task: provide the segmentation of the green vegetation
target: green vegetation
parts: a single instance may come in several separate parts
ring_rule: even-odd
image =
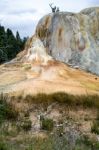
[[[0,63],[13,59],[18,53],[24,49],[25,41],[26,43],[27,38],[21,39],[19,34],[17,30],[16,35],[15,37],[13,33],[10,29],[7,29],[6,31],[4,27],[0,25]]]
[[[25,117],[25,118],[20,120],[17,125],[19,131],[24,130],[25,131],[29,131],[31,129],[32,125],[32,123],[30,119]]]
[[[75,140],[74,144],[69,143],[73,140],[70,138],[69,140],[68,136],[69,135],[65,133],[62,126],[61,126],[55,130],[54,124],[53,120],[46,117],[41,116],[40,118],[41,128],[41,133],[43,128],[43,134],[46,136],[39,136],[39,132],[37,136],[33,136],[32,131],[30,131],[32,126],[32,123],[29,117],[29,110],[23,110],[25,111],[20,113],[22,114],[20,116],[15,109],[15,108],[9,101],[14,103],[14,98],[17,103],[17,101],[18,97],[14,97],[10,98],[1,94],[0,99],[0,123],[1,121],[0,130],[0,150],[47,150],[76,150],[90,150],[94,149],[95,150],[99,150],[99,143],[96,139],[92,139],[86,136],[81,134],[76,141]],[[65,105],[68,107],[75,107],[94,108],[99,109],[99,96],[97,95],[86,95],[77,96],[71,95],[64,93],[55,93],[51,94],[38,94],[34,96],[28,95],[24,98],[21,96],[19,96],[20,101],[24,101],[25,103],[32,104],[37,104],[38,110],[40,105],[41,106],[45,108],[54,102],[60,103],[58,104],[61,105]],[[91,131],[97,134],[98,134],[99,128],[98,129],[99,112],[95,121],[98,124],[93,124]],[[62,120],[60,120],[61,124]],[[47,132],[44,131],[49,131]]]
[[[8,148],[6,144],[7,143],[1,142],[0,143],[0,150],[8,150]]]
[[[99,148],[99,142],[96,140],[92,139],[85,135],[83,136],[78,139],[77,138],[76,144],[76,148],[73,149],[75,150],[98,150]]]
[[[99,150],[99,142],[95,141],[93,141],[87,137],[88,138],[84,137],[84,136],[77,139],[75,144],[73,147],[72,144],[69,144],[67,139],[65,135],[61,136],[61,137],[57,135],[57,133],[52,134],[54,135],[48,135],[48,136],[44,138],[38,137],[30,137],[25,134],[21,136],[23,136],[23,138],[18,139],[17,138],[15,142],[14,140],[12,141],[8,141],[10,142],[3,140],[1,140],[0,143],[0,150]]]
[[[91,132],[99,135],[99,121],[94,121],[92,127],[91,128]]]
[[[96,120],[94,120],[91,128],[91,132],[99,135],[99,109],[98,111]]]
[[[3,121],[8,120],[16,120],[18,116],[18,112],[15,110],[14,106],[13,106],[9,103],[7,101],[8,97],[3,95],[2,93],[0,96],[0,125]]]
[[[54,123],[52,119],[46,118],[42,118],[41,121],[41,129],[49,131],[52,131],[54,126]]]

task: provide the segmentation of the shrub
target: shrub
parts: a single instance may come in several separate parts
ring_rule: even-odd
[[[96,138],[93,138],[87,135],[83,135],[82,137],[81,135],[79,139],[77,139],[76,144],[77,147],[78,145],[80,149],[81,148],[83,147],[83,149],[81,149],[81,150],[85,149],[83,150],[99,150],[99,140],[98,142]]]
[[[99,121],[94,121],[92,127],[91,128],[91,132],[99,135]]]
[[[6,144],[2,142],[0,142],[0,150],[8,150],[8,148]]]
[[[25,131],[29,131],[31,129],[32,125],[32,123],[30,119],[26,118],[24,118],[24,119],[20,121],[17,125],[17,126],[19,130],[23,129]]]
[[[32,124],[31,120],[25,120],[23,123],[22,128],[26,131],[30,130],[32,126]]]
[[[54,123],[52,119],[46,118],[47,119],[43,118],[41,121],[41,129],[49,131],[52,131],[54,126]]]
[[[2,93],[0,96],[0,123],[1,123],[5,120],[13,120],[17,119],[18,115],[18,113],[15,109],[14,106],[11,106],[13,105],[7,102],[8,97],[3,95]]]

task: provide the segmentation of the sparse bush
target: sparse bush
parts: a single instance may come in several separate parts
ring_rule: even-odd
[[[95,121],[94,120],[91,128],[91,132],[99,135],[99,111],[98,109],[97,116],[97,117]]]
[[[7,145],[3,142],[0,142],[0,150],[8,150],[8,149]]]
[[[94,121],[92,127],[91,128],[91,132],[99,135],[99,121]]]
[[[27,112],[24,112],[24,117],[29,117],[30,116],[29,111],[25,111]]]
[[[81,136],[78,140],[77,138],[76,146],[75,146],[76,148],[78,144],[79,148],[83,147],[83,149],[81,149],[81,150],[85,149],[83,150],[99,150],[99,143],[95,137],[95,139],[91,137],[88,136],[88,135],[85,135]]]
[[[32,124],[31,120],[25,120],[23,123],[22,128],[26,131],[30,130],[32,126]]]
[[[49,131],[52,131],[54,126],[54,124],[53,120],[48,118],[45,118],[41,120],[41,129]]]
[[[25,131],[29,131],[31,129],[32,125],[32,123],[30,119],[28,118],[24,118],[22,121],[21,119],[17,125],[18,129],[21,130],[23,129]]]
[[[0,96],[0,123],[1,123],[5,120],[13,120],[17,119],[18,115],[18,113],[15,109],[14,106],[13,106],[9,103],[7,101],[8,97],[3,95],[2,93]]]

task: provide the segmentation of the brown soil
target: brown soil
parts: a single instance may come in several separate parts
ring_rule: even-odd
[[[74,69],[62,63],[53,61],[51,62],[49,62],[48,65],[44,66],[37,63],[30,64],[31,66],[29,69],[27,66],[27,62],[26,64],[18,63],[19,64],[13,63],[15,64],[1,65],[0,68],[0,92],[15,94],[19,94],[24,93],[25,95],[27,94],[46,93],[51,93],[60,91],[69,93],[77,95],[86,94],[98,94],[99,92],[99,77],[96,76],[78,69]],[[35,66],[36,69],[32,71],[31,67],[34,68]],[[40,71],[38,71],[38,67],[40,68]]]

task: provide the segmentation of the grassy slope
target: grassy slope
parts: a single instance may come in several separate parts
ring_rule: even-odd
[[[99,144],[95,138],[88,138],[91,137],[87,135],[87,131],[76,140],[74,145],[73,147],[73,143],[70,144],[67,138],[66,133],[62,134],[60,133],[63,133],[63,128],[54,128],[53,131],[39,131],[42,133],[41,136],[39,132],[38,132],[35,137],[34,131],[32,132],[30,127],[28,123],[27,125],[26,119],[27,121],[31,112],[32,113],[35,113],[36,111],[42,111],[42,109],[46,110],[41,113],[43,113],[53,104],[57,105],[58,103],[58,109],[57,107],[56,111],[61,108],[60,112],[63,114],[64,111],[70,111],[67,113],[71,113],[73,109],[75,113],[75,114],[72,118],[66,113],[62,119],[61,117],[61,124],[65,119],[70,123],[68,124],[72,123],[71,127],[75,124],[73,120],[78,115],[80,118],[76,120],[78,122],[80,119],[80,123],[87,122],[92,122],[99,119],[96,115],[96,120],[95,118],[91,120],[89,119],[93,118],[94,111],[92,110],[96,110],[98,113],[99,105],[99,96],[95,95],[94,96],[90,95],[84,96],[77,96],[71,95],[64,93],[56,93],[52,94],[39,94],[35,96],[33,96],[27,95],[25,98],[21,96],[19,97],[13,97],[9,98],[9,101],[16,105],[12,105],[5,101],[8,101],[8,97],[1,95],[0,100],[0,111],[5,113],[0,113],[1,115],[1,122],[2,124],[0,128],[0,150],[18,150],[16,149],[23,150],[45,150],[45,149],[49,150],[53,150],[57,149],[62,150],[60,149],[65,150],[65,149],[70,150],[70,148],[73,150],[91,150],[94,143],[94,150],[98,150],[99,148]],[[17,103],[20,104],[22,102],[26,104],[27,102],[28,106],[32,106],[34,105],[35,107],[28,108],[27,112],[29,113],[29,114],[27,114],[24,109],[24,112],[20,111],[17,110]],[[84,113],[89,110],[89,115],[85,116],[84,120],[81,119],[82,115],[84,114],[80,115],[78,110],[76,113],[76,111],[80,106],[80,112],[82,109]],[[52,107],[51,112],[53,112],[53,108]],[[22,114],[22,112],[24,114],[24,118]],[[26,126],[28,129],[30,130],[26,130]],[[54,116],[55,114],[55,109],[54,111]],[[94,127],[97,128],[97,126]],[[37,110],[36,109],[37,106]]]

